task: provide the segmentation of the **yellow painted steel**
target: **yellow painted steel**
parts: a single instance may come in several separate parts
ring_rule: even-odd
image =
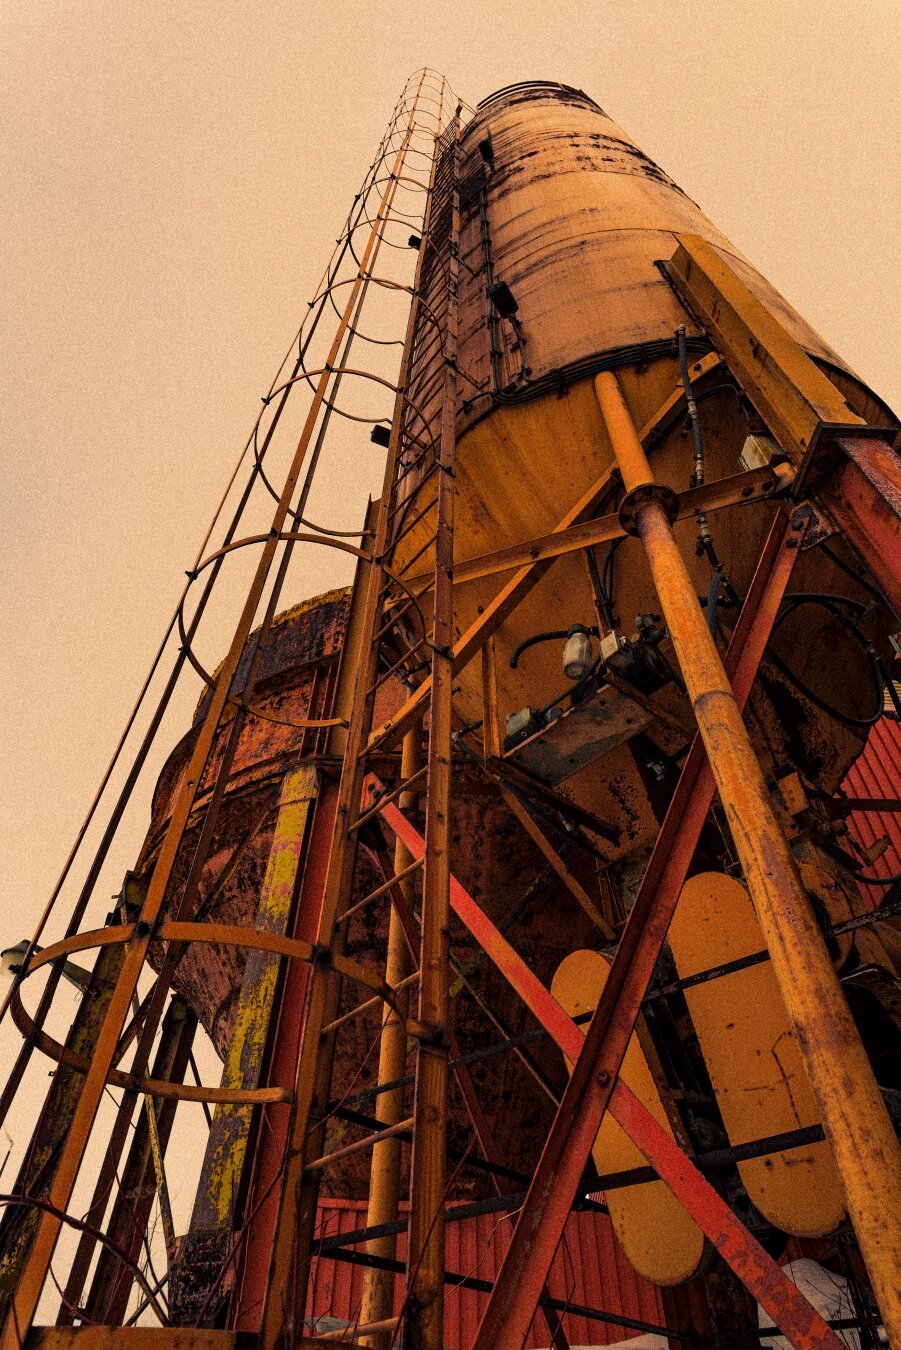
[[[256,928],[268,932],[285,933],[290,914],[311,806],[319,792],[316,766],[306,764],[286,775],[279,799],[277,817],[256,919]],[[280,959],[268,952],[250,951],[220,1084],[227,1088],[255,1088],[258,1084],[279,971]],[[203,1228],[227,1226],[231,1223],[240,1186],[253,1110],[239,1105],[221,1105],[216,1109],[191,1227]]]
[[[656,1181],[609,1191],[605,1197],[616,1236],[631,1264],[643,1277],[658,1285],[673,1286],[688,1280],[697,1272],[704,1252],[704,1235],[663,1182]],[[579,949],[564,959],[553,978],[550,992],[571,1017],[595,1009],[609,971],[609,963],[600,952]],[[608,1112],[592,1149],[595,1163],[602,1175],[643,1166],[646,1159]],[[672,1135],[671,1125],[637,1037],[631,1036],[620,1075],[657,1121]]]
[[[684,994],[730,1143],[736,1145],[821,1123],[797,1042],[769,961],[686,989]],[[762,1215],[780,1229],[798,1236],[820,1236],[836,1230],[846,1215],[843,1194],[828,1144],[822,1142],[737,1163],[738,1169],[749,1196]],[[766,944],[748,892],[740,882],[722,873],[701,873],[689,879],[682,891],[668,938],[680,979],[763,950]]]

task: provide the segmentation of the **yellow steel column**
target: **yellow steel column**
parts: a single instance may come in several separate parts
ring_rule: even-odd
[[[388,1138],[376,1144],[372,1151],[367,1228],[397,1220],[403,1143],[397,1138]],[[403,1017],[386,1005],[384,1013],[379,1051],[378,1084],[382,1085],[402,1077],[407,1053],[407,1032]],[[360,1317],[361,1327],[387,1320],[392,1316],[395,1276],[393,1272],[369,1267],[365,1269]],[[410,963],[403,926],[393,904],[390,913],[385,978],[388,985],[394,987],[407,975]],[[404,1117],[404,1090],[401,1086],[378,1096],[375,1114],[382,1128],[398,1124]],[[404,738],[400,778],[405,781],[418,772],[421,762],[421,725],[417,724]],[[367,1254],[394,1260],[397,1245],[396,1236],[390,1235],[367,1242]],[[392,1336],[390,1329],[360,1335],[360,1344],[379,1350],[387,1350]],[[413,863],[413,856],[399,839],[395,843],[394,870],[398,875]],[[411,911],[414,906],[414,880],[410,877],[398,884]],[[412,790],[400,795],[398,806],[406,814],[413,808],[419,794]],[[398,994],[398,1008],[405,1016],[409,995],[405,990]]]
[[[630,516],[643,543],[662,609],[748,885],[847,1198],[848,1207],[891,1343],[901,1345],[901,1149],[830,959],[822,933],[771,804],[768,789],[671,528],[669,516],[658,489],[616,377],[604,371],[594,379],[597,398],[623,478]]]

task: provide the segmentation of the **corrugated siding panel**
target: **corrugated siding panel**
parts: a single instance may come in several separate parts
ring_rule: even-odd
[[[869,734],[865,749],[847,774],[842,786],[848,797],[893,798],[901,797],[901,725],[897,718],[885,716],[873,726]],[[866,850],[883,837],[889,838],[889,847],[876,861],[865,869],[869,875],[888,877],[901,872],[901,814],[886,812],[854,812],[847,817],[849,831],[860,846]],[[869,907],[874,907],[884,893],[877,888],[860,886]]]
[[[551,1296],[659,1325],[665,1323],[660,1291],[637,1275],[616,1244],[608,1216],[599,1213],[581,1212],[571,1216],[549,1277]],[[508,1216],[490,1214],[471,1217],[446,1227],[446,1265],[449,1270],[493,1282],[507,1248],[512,1225]],[[363,1268],[338,1261],[322,1259],[314,1262],[308,1316],[318,1331],[333,1330],[358,1318],[362,1292]],[[471,1345],[489,1295],[447,1287],[445,1307],[445,1345],[461,1350]],[[602,1346],[641,1334],[622,1326],[566,1315],[563,1328],[573,1346]],[[365,1202],[329,1200],[320,1204],[319,1229],[323,1235],[349,1232],[365,1226]],[[543,1315],[539,1314],[525,1346],[530,1350],[549,1345],[550,1337]],[[399,1239],[398,1259],[405,1259],[405,1237]]]

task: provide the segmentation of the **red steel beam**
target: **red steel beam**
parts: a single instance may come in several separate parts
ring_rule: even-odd
[[[894,612],[901,618],[901,460],[886,440],[842,434],[834,438],[842,455],[839,464],[811,489],[870,570]]]

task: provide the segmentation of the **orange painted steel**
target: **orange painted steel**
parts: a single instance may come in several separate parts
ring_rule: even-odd
[[[897,616],[901,618],[901,473],[901,460],[896,450],[885,441],[844,435],[836,436],[839,457],[828,480],[821,485],[819,492],[823,504],[861,557],[868,565]]]
[[[396,1222],[398,1215],[401,1178],[401,1143],[396,1139],[377,1144],[373,1150],[366,1227]],[[394,1082],[402,1077],[407,1054],[407,1031],[402,1019],[386,1007],[384,1012],[379,1050],[378,1081],[380,1086]],[[366,1326],[390,1317],[394,1304],[395,1274],[373,1267],[365,1269],[360,1314],[361,1323]],[[387,939],[385,977],[388,984],[395,988],[408,977],[409,961],[404,927],[396,905],[392,904]],[[396,882],[410,911],[414,903],[414,889],[409,874],[412,866],[420,867],[422,862],[414,861],[402,841],[397,840],[393,859]],[[395,1124],[403,1118],[404,1095],[401,1087],[379,1095],[375,1109],[376,1118],[386,1126]],[[417,773],[421,757],[421,727],[415,727],[404,739],[400,775],[407,783]],[[394,1234],[367,1243],[368,1255],[391,1260],[396,1257],[397,1240]],[[362,1342],[376,1350],[388,1350],[389,1338],[385,1333],[368,1329]],[[399,807],[407,813],[414,808],[419,795],[408,790],[399,799]]]
[[[615,375],[605,371],[595,378],[596,392],[628,494],[648,493],[635,507],[635,528],[641,539],[717,785],[789,1017],[792,1022],[882,1314],[890,1335],[901,1339],[901,1290],[897,1277],[901,1264],[901,1149],[833,967],[826,944],[771,803],[770,795],[716,648],[699,608],[663,503],[657,498],[652,472]]]

